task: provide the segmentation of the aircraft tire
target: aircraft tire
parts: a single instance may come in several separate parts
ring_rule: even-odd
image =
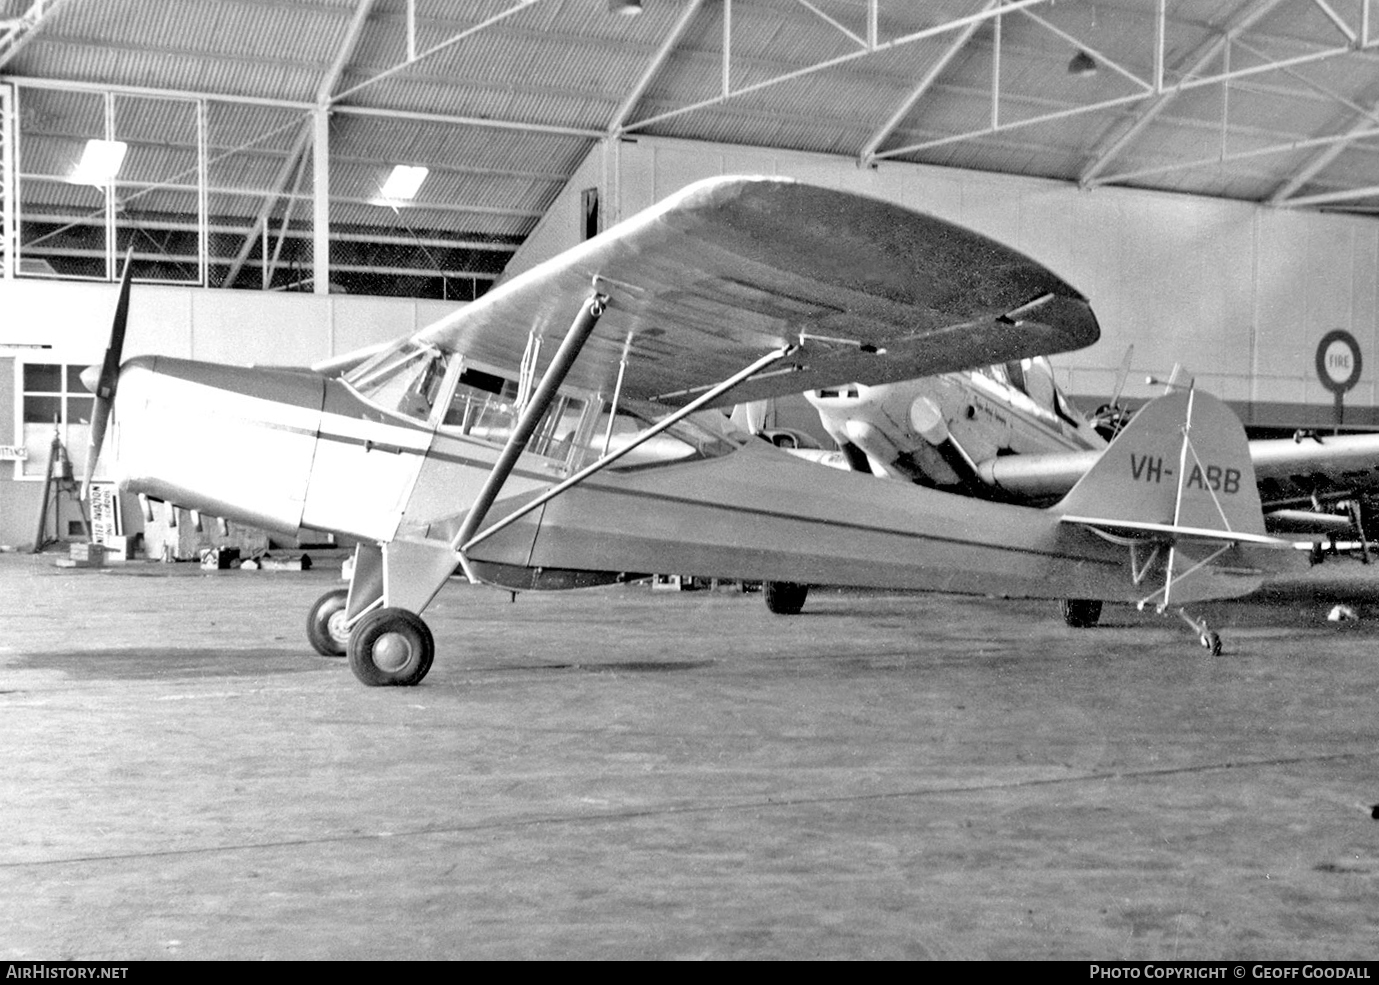
[[[1059,603],[1060,611],[1067,626],[1074,628],[1092,628],[1098,624],[1103,604],[1101,600],[1077,599],[1061,599]]]
[[[402,608],[382,608],[367,614],[356,625],[350,637],[348,653],[351,670],[362,683],[371,686],[414,686],[427,675],[434,659],[434,642],[431,632],[420,616]]]
[[[762,583],[763,593],[768,611],[778,615],[792,615],[800,613],[805,603],[809,589],[809,585],[788,582],[766,581]]]
[[[328,657],[341,657],[347,654],[349,635],[343,628],[348,589],[335,589],[320,597],[309,612],[307,619],[307,636],[315,652]]]

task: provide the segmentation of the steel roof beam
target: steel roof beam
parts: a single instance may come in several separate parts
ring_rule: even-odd
[[[269,216],[290,182],[312,134],[312,121],[307,118],[275,177],[271,190],[263,199],[254,221],[240,248],[221,287],[230,288],[238,276],[262,229],[266,228]],[[356,48],[364,25],[376,4],[376,0],[361,0],[353,13],[335,57],[317,87],[316,98],[318,104],[327,104],[333,91]]]
[[[887,121],[875,132],[858,153],[859,165],[866,166],[872,164],[880,145],[889,137],[923,97],[930,91],[938,78],[962,49],[968,44],[980,25],[974,21],[961,29],[958,35],[932,66],[911,93],[900,103]],[[989,11],[999,4],[1002,0],[988,0],[982,12]]]
[[[252,249],[261,229],[265,226],[273,208],[286,190],[293,177],[311,134],[310,125],[302,128],[276,174],[271,191],[263,198],[255,218],[221,286],[227,288],[232,286]]]
[[[1375,122],[1379,117],[1379,103],[1372,110],[1353,123],[1350,128],[1333,143],[1320,152],[1304,165],[1289,179],[1277,188],[1267,199],[1268,204],[1279,206],[1293,205],[1294,201],[1291,197],[1295,192],[1328,166],[1352,143],[1362,138],[1373,135]]]
[[[1379,127],[1371,127],[1362,133],[1337,135],[1305,139],[1238,152],[1217,155],[1119,173],[1104,179],[1102,183],[1122,182],[1144,177],[1155,176],[1199,167],[1212,166],[1274,154],[1291,152],[1363,138],[1379,136]],[[1294,204],[1290,201],[1282,204]]]
[[[476,252],[512,253],[519,249],[519,244],[507,242],[490,242],[481,240],[379,235],[345,229],[334,234],[339,241],[402,246],[423,246],[442,249]],[[142,229],[190,233],[196,231],[195,219],[189,215],[186,221],[163,218],[126,218],[123,225]],[[40,224],[60,223],[76,226],[89,225],[93,216],[50,212],[30,215],[30,221]],[[243,236],[247,228],[242,224],[213,222],[208,223],[209,231],[216,234]],[[289,239],[309,238],[310,230],[289,228],[285,234]],[[215,254],[210,257],[212,262],[223,266],[231,261],[226,255]],[[92,256],[102,251],[92,249]]]
[[[327,71],[319,83],[316,94],[317,104],[329,104],[335,88],[349,63],[356,49],[364,27],[376,4],[376,0],[359,0],[336,55]]]
[[[876,157],[887,158],[934,148],[994,134],[1156,98],[1150,93],[1141,93],[1101,101],[1036,117],[956,134],[879,153]],[[1347,46],[1326,49],[1282,59],[1272,63],[1248,66],[1223,72],[1216,75],[1184,80],[1174,86],[1172,91],[1184,91],[1285,69],[1291,66],[1325,60],[1351,54],[1354,50]],[[1082,179],[1082,187],[1094,187],[1117,180],[1117,178],[1099,178],[1092,180]]]
[[[1294,208],[1320,206],[1374,196],[1379,196],[1379,185],[1364,187],[1292,198],[1279,203],[1281,207]],[[1368,136],[1379,135],[1379,130],[1371,130]]]
[[[1358,35],[1349,25],[1325,0],[1313,0],[1314,4],[1328,17],[1349,42],[1356,42]]]
[[[366,87],[391,76],[437,53],[443,51],[493,25],[501,22],[541,1],[542,0],[519,0],[515,5],[461,31],[455,35],[421,52],[409,52],[409,57],[400,63],[359,83],[331,97],[332,103],[345,98]]]
[[[1176,88],[1162,90],[1160,78],[1160,94],[1142,110],[1129,127],[1116,136],[1104,142],[1093,151],[1091,162],[1084,168],[1078,179],[1080,185],[1088,187],[1124,148],[1156,118],[1176,97],[1180,90]],[[1207,40],[1187,59],[1191,64],[1183,74],[1183,78],[1190,78],[1203,71],[1221,53],[1234,37],[1247,30],[1285,0],[1262,0],[1256,4],[1248,4],[1217,38]],[[1160,31],[1159,44],[1163,45],[1163,37]]]
[[[1052,0],[1010,0],[1005,5],[991,8],[884,42],[879,42],[873,46],[830,59],[732,90],[725,91],[717,96],[636,121],[623,127],[624,132],[637,130],[659,122],[722,103],[732,99],[804,77],[878,53],[891,51],[953,31],[958,31],[970,24],[985,22],[999,15],[1042,4],[1050,4]],[[723,56],[725,67],[730,58],[725,45]]]
[[[0,37],[0,69],[5,66],[27,46],[51,18],[68,0],[32,0],[30,6],[23,14],[4,25],[3,33]]]
[[[689,0],[677,21],[660,45],[642,75],[627,96],[615,111],[607,129],[607,135],[612,137],[618,134],[635,108],[663,67],[703,5],[704,0]]]
[[[312,102],[246,96],[190,90],[174,90],[146,87],[0,75],[0,82],[28,88],[103,94],[107,92],[123,95],[156,98],[192,100],[197,99],[294,111],[307,112],[316,108]],[[606,135],[604,130],[479,117],[462,116],[394,108],[345,105],[337,103],[330,108],[334,114],[373,116],[445,125],[503,129],[583,139],[600,139]]]
[[[796,0],[797,4],[807,9],[851,40],[862,49],[869,50],[876,44],[875,37],[865,38],[857,34],[833,17],[821,10],[809,0]],[[877,0],[870,0],[868,7],[869,23],[874,23],[875,5]]]

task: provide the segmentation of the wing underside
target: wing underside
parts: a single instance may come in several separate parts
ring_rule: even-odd
[[[546,358],[595,284],[609,299],[606,311],[567,380],[571,385],[609,393],[624,358],[627,363],[623,394],[632,398],[680,405],[769,351],[791,343],[799,346],[785,363],[741,386],[721,402],[737,402],[851,382],[880,383],[1087,346],[1098,338],[1098,325],[1085,298],[1043,266],[1006,246],[940,219],[878,200],[783,179],[732,177],[699,182],[606,232],[512,279],[420,334],[421,339],[491,366],[516,366],[528,350],[529,332],[548,341]]]

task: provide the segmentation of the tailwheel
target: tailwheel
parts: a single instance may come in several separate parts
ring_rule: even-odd
[[[1207,650],[1212,657],[1220,656],[1222,652],[1222,641],[1218,634],[1210,629],[1205,619],[1198,620],[1193,617],[1183,608],[1179,608],[1178,613],[1181,619],[1199,634],[1199,641],[1203,648]]]
[[[789,615],[798,614],[803,608],[809,589],[808,585],[787,582],[765,581],[763,585],[763,593],[768,610],[774,614]]]
[[[427,674],[434,659],[434,642],[430,630],[418,615],[402,608],[381,608],[364,616],[353,629],[349,639],[348,653],[351,669],[359,680],[368,686],[410,686],[418,684]]]
[[[1067,626],[1074,628],[1089,628],[1094,627],[1098,624],[1103,604],[1101,600],[1089,599],[1061,599],[1059,603],[1060,611]]]
[[[346,606],[349,590],[342,588],[328,592],[319,598],[308,613],[307,622],[307,636],[314,649],[323,656],[340,657],[346,655],[350,634],[346,626]]]

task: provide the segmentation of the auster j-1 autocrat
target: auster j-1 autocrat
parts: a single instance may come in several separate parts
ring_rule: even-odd
[[[1044,267],[1001,244],[939,219],[877,200],[782,179],[731,177],[703,181],[500,286],[439,322],[368,357],[312,372],[235,367],[151,355],[120,361],[130,293],[126,268],[109,348],[98,378],[89,462],[98,455],[110,416],[117,480],[125,491],[280,532],[327,531],[358,541],[350,587],[325,594],[309,612],[308,636],[319,653],[343,655],[366,685],[417,684],[429,672],[436,646],[421,614],[452,574],[517,591],[607,584],[628,573],[677,572],[765,582],[774,611],[799,612],[810,583],[1048,598],[1103,598],[1167,607],[1250,592],[1270,573],[1298,559],[1266,533],[1243,428],[1225,405],[1199,390],[1173,392],[1145,407],[1066,496],[1046,510],[981,500],[821,467],[739,432],[720,409],[732,404],[860,381],[872,385],[1072,349],[1095,342],[1099,326],[1085,297]],[[1232,489],[1186,482],[1193,465],[1241,476]],[[1172,481],[1146,482],[1134,464],[1150,457],[1177,464]]]

